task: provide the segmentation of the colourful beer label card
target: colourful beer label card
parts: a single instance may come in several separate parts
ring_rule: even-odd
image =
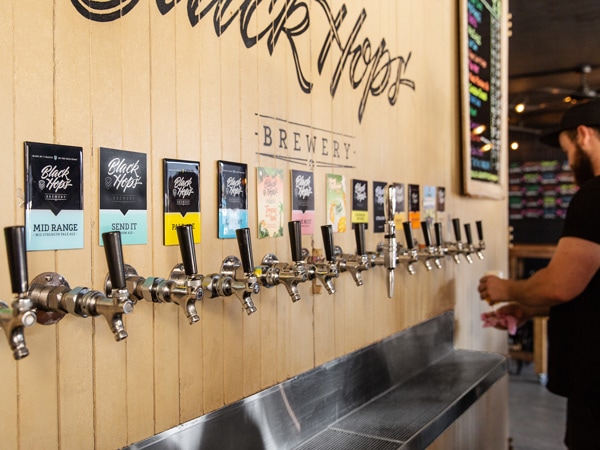
[[[333,232],[346,232],[346,195],[345,178],[343,175],[331,174],[326,174],[326,193],[327,215],[327,224],[333,226]]]
[[[427,222],[431,228],[435,222],[436,208],[436,186],[423,186],[423,220]]]
[[[223,161],[217,161],[218,171],[218,238],[236,238],[236,230],[242,228],[248,228],[248,204],[247,193],[248,171],[246,164]]]
[[[373,181],[373,209],[374,227],[373,231],[377,233],[381,233],[385,231],[386,216],[385,215],[385,192],[387,183],[378,181]]]
[[[368,185],[367,181],[354,179],[352,182],[352,208],[351,215],[352,223],[363,223],[368,224]]]
[[[413,229],[417,229],[420,228],[420,194],[419,185],[411,184],[408,185],[409,193],[409,220]]]
[[[436,198],[436,221],[443,222],[445,215],[445,200],[446,196],[445,191],[445,187],[437,187]]]
[[[301,233],[307,235],[312,235],[314,232],[315,208],[314,179],[314,173],[312,172],[297,170],[291,170],[291,183],[292,211],[291,216],[293,221],[301,221]]]
[[[117,231],[121,232],[121,241],[123,245],[140,244],[147,244],[147,171],[146,154],[135,152],[100,147],[100,214],[99,239],[102,246],[102,233],[106,232]]]
[[[258,226],[258,237],[263,238],[283,236],[284,222],[284,173],[283,169],[257,167],[257,192]]]
[[[395,225],[397,229],[402,229],[403,224],[406,220],[406,192],[404,183],[393,183],[396,193],[396,213],[394,219]]]
[[[27,250],[52,250],[84,248],[83,214],[83,181],[82,148],[69,146],[29,142],[25,142],[25,169],[26,209],[25,214]]]
[[[200,162],[169,159],[163,159],[164,213],[164,245],[178,245],[177,227],[183,225],[191,225],[193,229],[194,243],[201,243],[201,220],[200,197]]]

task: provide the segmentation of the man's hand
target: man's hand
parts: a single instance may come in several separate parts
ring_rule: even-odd
[[[510,301],[509,294],[509,286],[510,280],[505,280],[493,275],[487,275],[482,277],[479,281],[478,291],[482,300],[486,301],[491,305],[502,302],[506,302]]]

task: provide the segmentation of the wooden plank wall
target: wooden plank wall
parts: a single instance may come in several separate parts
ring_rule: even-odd
[[[74,286],[103,289],[107,267],[98,232],[99,147],[106,147],[148,154],[148,244],[125,246],[124,257],[143,276],[166,276],[180,259],[178,248],[163,246],[162,158],[198,160],[201,164],[202,242],[196,246],[200,273],[217,273],[224,256],[239,254],[235,240],[217,240],[216,160],[247,162],[249,169],[249,216],[256,265],[266,253],[275,253],[282,261],[290,261],[289,238],[257,239],[256,167],[278,167],[286,173],[286,200],[290,197],[289,170],[314,170],[316,197],[315,234],[302,237],[302,247],[322,249],[321,225],[326,223],[325,174],[344,174],[350,207],[350,181],[355,178],[382,181],[446,187],[448,216],[468,221],[485,220],[487,259],[455,267],[448,258],[443,269],[426,272],[421,264],[413,277],[401,267],[397,271],[394,299],[387,299],[384,273],[380,267],[363,274],[364,286],[357,288],[348,273],[336,279],[337,294],[313,293],[311,282],[300,285],[301,302],[292,303],[284,287],[263,290],[254,300],[259,311],[248,317],[235,297],[204,300],[197,305],[202,321],[190,326],[182,310],[174,305],[139,302],[126,318],[127,340],[117,343],[104,320],[68,316],[54,326],[37,325],[25,331],[30,356],[16,363],[5,339],[0,340],[0,378],[3,382],[0,421],[4,426],[2,447],[13,449],[68,448],[114,449],[135,442],[218,408],[448,310],[456,309],[458,346],[504,352],[506,344],[503,334],[481,329],[478,316],[486,307],[477,300],[476,281],[486,270],[507,270],[507,202],[467,198],[460,196],[457,12],[456,1],[325,1],[335,17],[344,5],[348,11],[340,33],[347,37],[364,7],[367,15],[355,45],[369,37],[372,52],[384,40],[392,56],[412,54],[405,74],[417,83],[415,92],[402,87],[397,104],[391,107],[384,96],[369,96],[361,124],[357,114],[365,83],[351,88],[347,61],[334,99],[329,88],[341,53],[335,43],[320,74],[316,62],[329,26],[317,1],[298,1],[285,26],[297,26],[305,12],[311,12],[308,32],[294,40],[302,68],[313,85],[310,95],[300,91],[289,41],[283,32],[269,54],[266,36],[247,48],[240,36],[238,1],[222,14],[220,30],[215,30],[214,7],[193,27],[188,17],[188,2],[180,2],[163,15],[154,0],[139,2],[132,11],[116,21],[98,22],[84,18],[69,1],[0,1],[0,143],[5,169],[0,181],[2,199],[1,227],[24,223],[24,140],[81,146],[84,150],[85,247],[81,250],[28,252],[30,279],[43,271],[58,271]],[[304,146],[300,156],[325,162],[350,164],[352,168],[302,166],[273,157],[299,155],[283,148],[274,133],[271,147],[264,143],[264,124],[291,134],[299,129],[329,146],[310,155]],[[274,1],[272,13],[262,2],[248,28],[250,37],[264,30],[284,4]],[[0,257],[1,298],[8,302],[11,296],[6,257]],[[332,144],[342,134],[353,145],[348,160],[335,156]],[[350,253],[355,247],[352,231],[334,234],[334,243]],[[367,231],[366,247],[373,251],[383,235]],[[498,410],[484,410],[498,418],[506,430],[505,403]],[[467,427],[473,434],[486,419],[479,416]],[[209,3],[199,1],[192,13],[199,14]],[[286,204],[285,221],[292,215]]]

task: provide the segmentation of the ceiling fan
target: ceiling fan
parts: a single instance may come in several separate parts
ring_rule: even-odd
[[[543,87],[536,89],[540,92],[545,92],[553,95],[567,97],[571,97],[572,99],[579,100],[592,99],[598,97],[599,94],[597,90],[591,88],[587,78],[592,71],[592,66],[589,64],[582,64],[577,70],[580,75],[580,83],[578,87],[574,89],[568,89],[560,87]]]

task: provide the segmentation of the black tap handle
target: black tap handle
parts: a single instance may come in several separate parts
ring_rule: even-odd
[[[436,240],[436,246],[438,246],[438,247],[443,245],[442,230],[442,226],[441,222],[436,222],[434,225],[435,236]]]
[[[461,239],[460,219],[456,218],[455,217],[452,221],[455,237],[456,241],[459,242],[460,242],[462,238]]]
[[[301,229],[301,221],[290,221],[288,224],[289,237],[290,241],[292,259],[295,263],[303,260],[302,255]]]
[[[334,261],[334,251],[333,238],[332,225],[322,225],[321,228],[326,258],[327,261],[332,262]]]
[[[410,221],[406,221],[404,222],[403,223],[403,228],[407,246],[408,249],[412,249],[414,246],[414,242],[412,230],[412,226]]]
[[[249,228],[236,229],[236,233],[243,269],[246,274],[254,272],[254,267],[250,232]]]
[[[121,240],[121,234],[117,231],[112,232],[106,232],[102,234],[103,243],[105,251],[109,273],[110,282],[113,289],[126,289],[126,278],[125,274]]]
[[[478,236],[479,241],[483,241],[483,232],[482,221],[480,220],[475,222],[476,224],[476,225]]]
[[[357,250],[356,251],[356,255],[366,255],[365,244],[365,223],[355,223],[354,226],[356,245]]]
[[[28,278],[27,261],[25,235],[23,226],[13,226],[4,228],[6,246],[12,291],[14,293],[24,293],[28,291]]]
[[[184,268],[186,276],[194,276],[197,272],[197,262],[196,258],[193,234],[193,226],[189,224],[177,226],[177,235]]]
[[[432,246],[431,235],[430,231],[429,224],[426,220],[421,222],[421,227],[424,240],[427,247],[431,247]]]
[[[467,242],[470,245],[474,244],[473,243],[471,229],[471,224],[469,223],[465,223],[464,226]]]

